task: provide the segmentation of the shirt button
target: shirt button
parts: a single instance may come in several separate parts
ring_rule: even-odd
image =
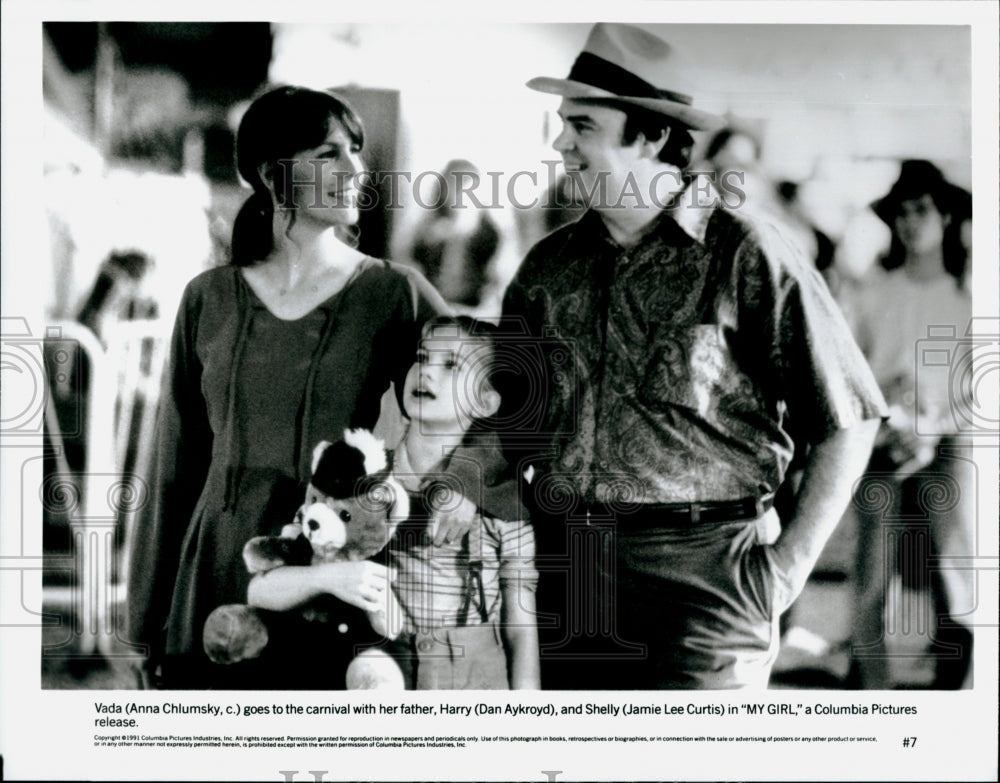
[[[427,652],[431,650],[433,646],[433,641],[425,639],[418,642],[417,647],[418,651],[423,652]]]
[[[342,634],[346,634],[348,632],[349,628],[347,624],[346,623],[342,623],[338,625],[338,632]]]

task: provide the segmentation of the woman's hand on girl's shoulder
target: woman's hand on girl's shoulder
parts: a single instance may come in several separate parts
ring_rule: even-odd
[[[471,530],[477,515],[477,509],[474,503],[463,495],[455,505],[444,508],[435,508],[432,498],[430,506],[432,516],[428,526],[427,535],[436,547],[451,543],[460,539]]]

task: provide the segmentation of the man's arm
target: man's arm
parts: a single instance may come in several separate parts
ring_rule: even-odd
[[[864,421],[852,427],[834,431],[830,436],[812,447],[807,458],[793,516],[769,550],[769,554],[776,567],[787,577],[791,592],[787,599],[788,604],[798,595],[851,500],[854,486],[865,470],[881,420],[873,419]]]

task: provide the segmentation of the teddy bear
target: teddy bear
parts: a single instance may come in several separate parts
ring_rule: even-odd
[[[257,536],[248,541],[242,553],[250,574],[259,574],[284,565],[302,565],[367,559],[382,550],[409,513],[409,498],[404,488],[391,476],[385,445],[368,430],[346,430],[342,439],[333,443],[324,440],[313,449],[312,474],[304,502],[291,523],[284,525],[279,536]],[[260,656],[269,641],[268,629],[263,614],[246,604],[230,604],[217,607],[206,620],[202,640],[206,654],[215,663],[230,664]],[[403,677],[391,659],[385,659],[379,651],[366,651],[353,660],[348,670],[348,687],[362,688],[393,687],[397,674],[400,689]],[[375,632],[390,639],[399,634],[401,616],[392,592],[388,590],[385,608],[367,614]],[[330,621],[330,614],[311,603],[301,610],[308,621]]]

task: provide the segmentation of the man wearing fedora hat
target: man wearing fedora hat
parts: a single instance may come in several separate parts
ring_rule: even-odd
[[[539,542],[539,620],[544,688],[727,688],[765,686],[778,648],[777,617],[798,593],[850,498],[852,485],[864,468],[885,403],[835,304],[815,271],[776,236],[722,205],[718,190],[688,170],[693,132],[720,127],[722,118],[694,107],[685,71],[671,45],[635,25],[596,24],[567,79],[535,78],[528,87],[561,96],[562,131],[553,145],[590,202],[581,219],[548,235],[531,249],[504,297],[505,365],[536,381],[500,413],[507,447],[526,477],[525,488]],[[792,425],[810,446],[794,516],[779,522],[771,503],[793,453]]]

